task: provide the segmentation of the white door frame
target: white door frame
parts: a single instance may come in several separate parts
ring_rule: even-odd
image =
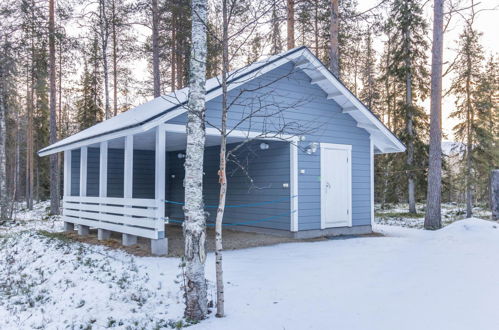
[[[325,200],[324,186],[322,181],[324,177],[325,171],[327,167],[325,163],[325,159],[323,156],[326,149],[333,149],[344,150],[348,151],[348,174],[349,178],[348,182],[350,183],[347,188],[348,202],[348,213],[349,217],[347,226],[352,228],[352,151],[352,145],[340,144],[324,143],[320,143],[320,174],[321,180],[320,184],[321,196],[321,229],[336,227],[338,226],[334,226],[326,227],[326,221],[325,217],[326,213],[325,206],[326,201]]]

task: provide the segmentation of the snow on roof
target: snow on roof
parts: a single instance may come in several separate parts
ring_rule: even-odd
[[[335,92],[334,97],[328,97],[334,100],[359,123],[359,127],[366,129],[373,136],[374,144],[380,152],[398,152],[406,150],[403,145],[366,106],[361,103],[306,47],[302,46],[270,57],[229,73],[229,89],[232,89],[275,68],[291,61],[299,68],[303,69],[312,79],[311,83],[315,83],[329,94]],[[57,142],[42,149],[37,153],[41,156],[75,148],[145,131],[185,112],[185,108],[188,98],[189,89],[187,87],[154,99]],[[207,101],[221,94],[221,85],[220,76],[206,80],[206,99]],[[320,80],[315,79],[315,72],[319,72]],[[361,110],[355,113],[351,110]]]

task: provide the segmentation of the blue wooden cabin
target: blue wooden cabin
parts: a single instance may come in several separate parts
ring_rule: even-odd
[[[236,229],[299,237],[370,233],[374,216],[373,199],[374,154],[403,152],[405,147],[366,106],[361,103],[306,47],[299,47],[232,72],[229,76],[229,148],[234,156],[229,160],[227,206],[223,223]],[[183,187],[188,87],[146,103],[62,140],[39,151],[40,157],[64,151],[64,181],[63,218],[67,231],[78,225],[79,234],[87,234],[90,227],[97,228],[99,239],[107,239],[111,231],[122,233],[124,245],[134,244],[138,236],[150,238],[153,254],[167,253],[168,223],[182,223]],[[213,222],[218,198],[218,171],[221,111],[221,87],[218,77],[207,80],[205,172],[204,184],[206,211],[210,213],[207,222]]]

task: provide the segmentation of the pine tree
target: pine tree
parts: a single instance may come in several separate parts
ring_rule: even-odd
[[[403,119],[405,126],[403,131],[397,130],[407,148],[405,166],[407,173],[407,185],[409,208],[409,213],[416,213],[416,187],[417,171],[426,166],[427,160],[427,147],[424,140],[428,126],[425,111],[416,103],[426,98],[429,75],[427,68],[427,59],[426,52],[428,45],[426,40],[427,30],[427,24],[423,16],[422,6],[420,0],[393,0],[390,16],[386,27],[393,32],[390,35],[392,48],[389,73],[399,84],[404,86],[403,91],[404,95],[399,95],[395,115]],[[420,181],[420,186],[424,183]]]
[[[428,181],[427,204],[424,225],[425,229],[437,229],[441,227],[441,197],[442,175],[442,152],[441,139],[442,135],[441,122],[442,82],[443,42],[443,0],[434,0],[434,7],[433,30],[432,53],[431,92],[431,100],[430,147],[429,160]]]

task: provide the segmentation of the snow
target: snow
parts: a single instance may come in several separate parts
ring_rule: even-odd
[[[496,302],[499,292],[499,262],[499,223],[473,218],[455,221],[438,231],[375,224],[374,229],[384,236],[335,239],[325,241],[294,243],[224,252],[224,270],[227,317],[219,319],[212,315],[206,320],[189,328],[196,329],[411,329],[485,329],[499,329]],[[55,234],[28,229],[9,234],[0,232],[0,272],[0,329],[112,327],[122,329],[174,327],[182,320],[183,309],[180,259],[140,257],[98,246],[62,240]],[[207,261],[210,300],[214,294],[214,255],[209,254]],[[54,220],[54,228],[58,228],[60,221]]]

